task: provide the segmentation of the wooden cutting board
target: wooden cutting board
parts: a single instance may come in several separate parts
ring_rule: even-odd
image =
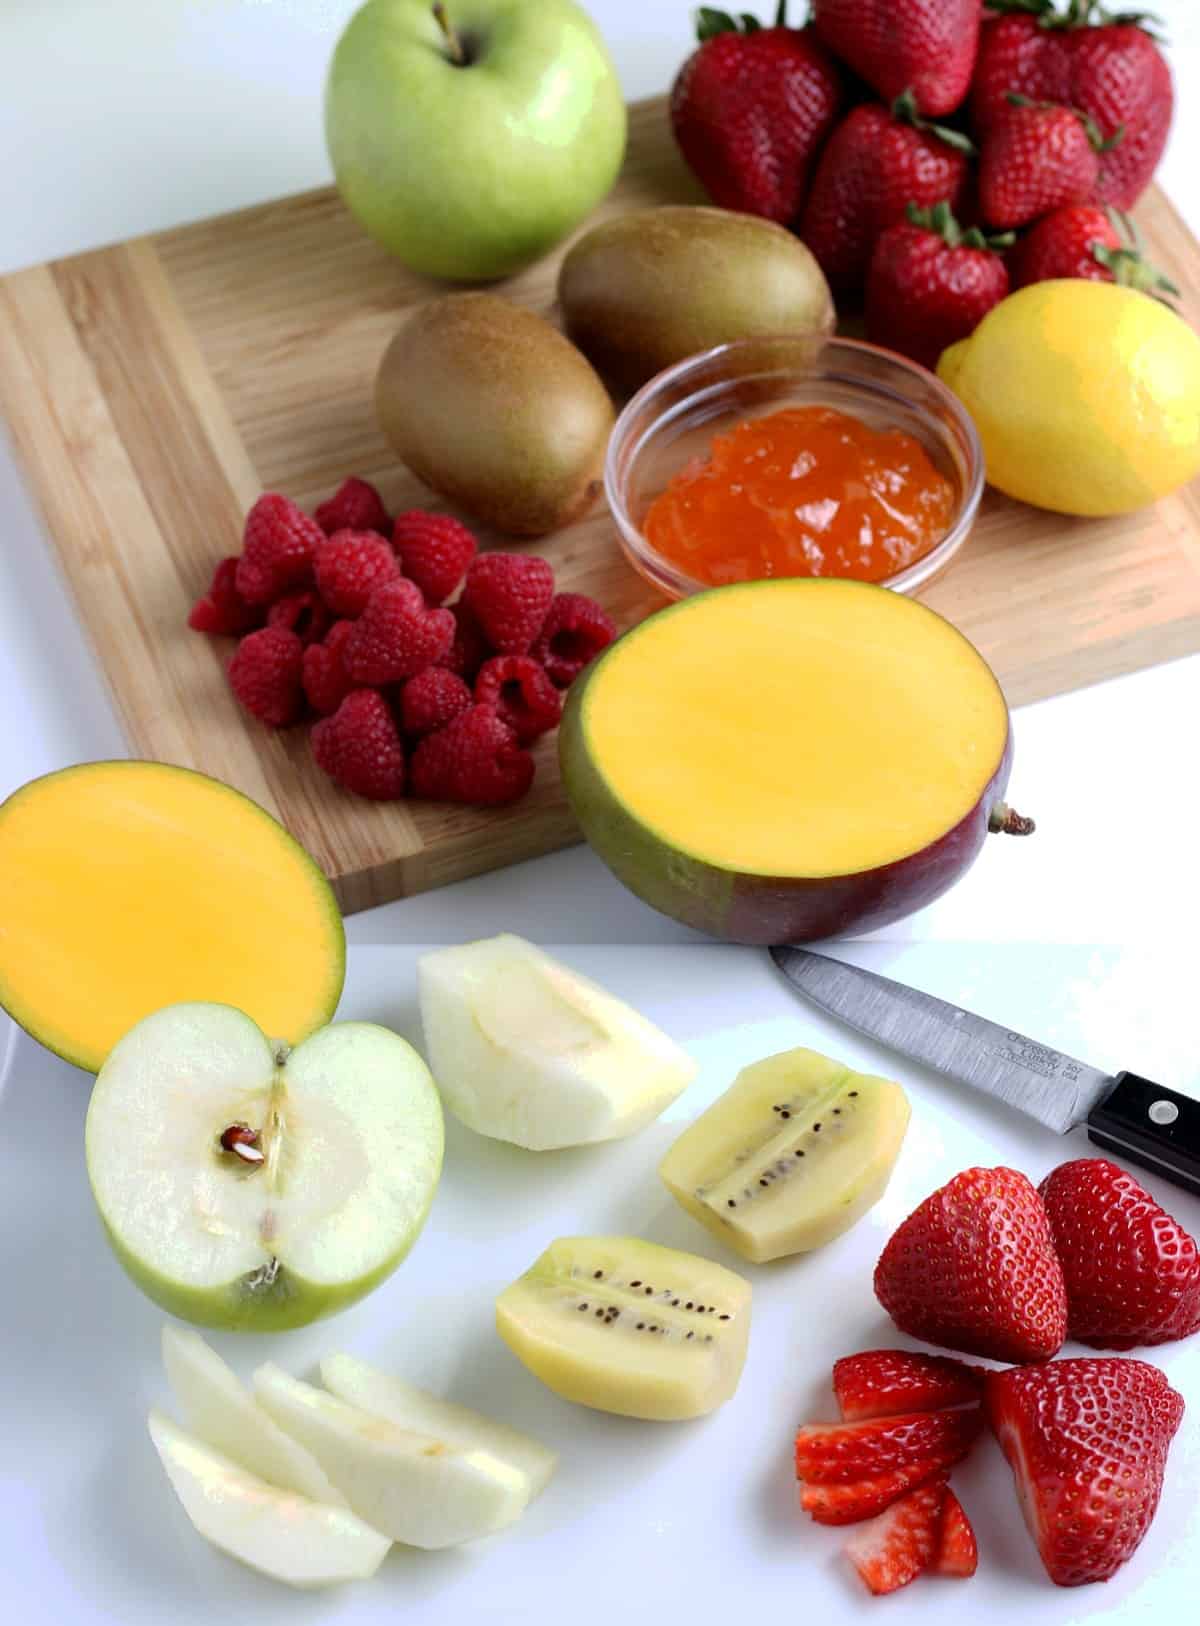
[[[535,789],[515,807],[491,812],[421,803],[374,805],[340,793],[311,763],[304,729],[274,734],[241,714],[222,677],[230,645],[188,631],[184,617],[221,556],[237,551],[244,512],[263,489],[280,490],[309,507],[352,472],[376,481],[392,509],[437,505],[390,455],[375,425],[371,397],[375,368],[404,308],[441,290],[406,272],[362,235],[332,190],[321,190],[0,278],[0,410],[135,754],[199,768],[240,788],[284,821],[328,873],[347,913],[565,846],[578,838],[557,778],[552,739],[540,744]],[[1070,521],[987,495],[978,525],[958,561],[927,593],[927,601],[961,627],[990,661],[1016,705],[1200,650],[1200,492],[1194,486],[1150,511],[1115,521]],[[619,555],[609,515],[603,510],[534,547],[552,559],[560,586],[596,595],[626,625],[660,604]],[[666,201],[700,200],[676,153],[661,100],[632,108],[629,153],[622,178],[600,216]],[[1186,315],[1200,325],[1197,243],[1163,195],[1152,190],[1137,213],[1152,256],[1183,289]],[[503,287],[504,295],[548,314],[553,308],[557,254]]]

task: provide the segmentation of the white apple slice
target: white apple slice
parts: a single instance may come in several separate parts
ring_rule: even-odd
[[[293,1050],[268,1040],[250,1018],[227,1005],[192,1003],[163,1008],[138,1024],[115,1045],[94,1084],[85,1128],[88,1172],[99,1211],[115,1251],[130,1275],[161,1307],[184,1320],[217,1327],[267,1331],[303,1325],[364,1295],[396,1268],[422,1228],[440,1175],[443,1140],[441,1105],[426,1065],[406,1041],[378,1025],[353,1021],[322,1028]]]
[[[205,1539],[224,1552],[272,1578],[300,1589],[328,1586],[373,1576],[392,1542],[343,1507],[327,1506],[270,1485],[181,1429],[161,1413],[152,1410],[148,1419],[150,1435],[172,1486],[194,1527]]]
[[[632,1134],[656,1118],[696,1075],[696,1064],[685,1051],[628,1005],[518,936],[506,934],[423,955],[418,964],[420,1007],[428,1060],[445,1102],[463,1123],[480,1133],[536,1150],[607,1140]]]
[[[460,1451],[427,1434],[407,1430],[292,1377],[270,1362],[255,1371],[255,1395],[277,1423],[313,1454],[359,1516],[398,1542],[425,1548],[441,1548],[478,1538],[514,1522],[527,1506],[532,1488],[528,1475],[484,1450]]]
[[[162,1353],[168,1379],[187,1426],[202,1442],[273,1486],[334,1506],[347,1506],[346,1500],[324,1473],[314,1457],[280,1428],[246,1390],[232,1370],[196,1331],[165,1325],[162,1332]]]
[[[338,1353],[320,1361],[321,1382],[334,1395],[366,1412],[382,1417],[402,1428],[428,1435],[457,1450],[484,1450],[529,1477],[531,1499],[543,1490],[557,1467],[557,1455],[529,1436],[466,1407],[431,1394],[350,1355]]]

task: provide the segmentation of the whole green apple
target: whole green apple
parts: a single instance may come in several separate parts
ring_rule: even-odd
[[[349,209],[372,236],[416,272],[456,280],[492,280],[514,273],[543,255],[582,221],[614,184],[624,153],[627,117],[614,67],[592,20],[571,0],[370,0],[350,20],[335,49],[326,89],[326,138],[338,186]]]

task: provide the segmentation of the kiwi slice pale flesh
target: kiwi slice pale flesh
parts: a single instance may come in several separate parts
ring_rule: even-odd
[[[759,1263],[821,1247],[853,1226],[882,1196],[899,1153],[911,1114],[902,1086],[884,1078],[854,1072],[845,1065],[807,1049],[799,1048],[765,1058],[741,1071],[730,1088],[677,1139],[659,1165],[662,1181],[685,1209],[744,1258]]]
[[[498,1333],[527,1368],[559,1396],[588,1407],[637,1418],[668,1421],[699,1417],[716,1409],[734,1394],[745,1360],[750,1324],[751,1285],[723,1265],[633,1237],[558,1238],[496,1301]]]

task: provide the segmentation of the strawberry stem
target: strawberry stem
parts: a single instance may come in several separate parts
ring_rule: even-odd
[[[998,252],[1015,243],[1015,233],[1008,232],[988,237],[977,227],[973,226],[964,230],[954,217],[949,200],[942,200],[931,207],[921,209],[911,200],[906,207],[906,217],[911,224],[940,236],[952,248],[962,247],[979,250]]]
[[[782,28],[787,26],[787,8],[788,0],[779,0],[774,20],[773,26],[777,28]]]

